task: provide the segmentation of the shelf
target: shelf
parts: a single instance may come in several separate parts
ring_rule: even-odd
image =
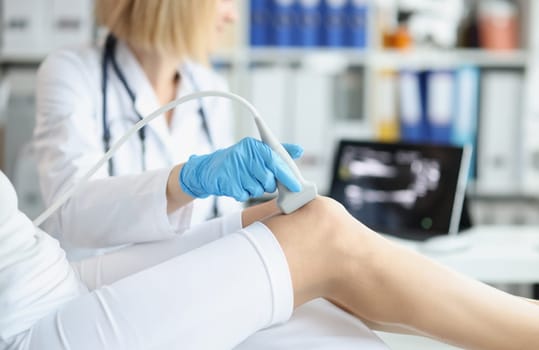
[[[430,67],[464,65],[468,64],[483,67],[518,68],[524,68],[529,60],[529,53],[523,49],[509,52],[497,52],[478,49],[425,50],[402,51],[388,50],[366,50],[350,48],[329,48],[325,47],[307,48],[251,47],[221,52],[213,56],[219,62],[232,63],[236,62],[270,64],[274,63],[283,64],[301,63],[313,59],[337,59],[349,65],[405,67],[409,66],[418,67]]]
[[[519,189],[499,191],[492,190],[488,190],[488,191],[477,188],[475,181],[471,181],[468,185],[466,193],[467,197],[473,200],[496,202],[502,201],[519,202],[539,203],[539,194],[532,193]]]
[[[508,52],[491,52],[479,49],[433,50],[399,51],[377,50],[364,50],[349,48],[294,48],[258,47],[257,48],[237,49],[224,50],[212,55],[212,61],[219,63],[231,64],[238,63],[278,63],[285,64],[300,63],[310,60],[322,59],[339,60],[344,64],[353,65],[390,66],[396,67],[409,66],[440,66],[468,64],[484,67],[499,67],[518,68],[523,67],[527,64],[529,57],[527,51],[523,50]],[[6,65],[38,65],[47,55],[34,53],[32,54],[0,54],[0,63]]]
[[[258,63],[262,64],[266,63],[270,64],[275,63],[287,64],[300,63],[312,59],[330,59],[344,61],[348,64],[357,65],[364,65],[367,61],[367,56],[366,51],[361,49],[345,48],[339,49],[320,47],[307,48],[295,47],[251,47],[220,52],[214,55],[214,60],[221,62],[225,61],[242,60],[246,63]]]
[[[9,54],[1,53],[0,56],[0,64],[5,65],[38,65],[46,58],[46,53],[13,54]]]
[[[484,67],[497,67],[520,68],[525,66],[528,62],[529,56],[527,51],[523,50],[519,50],[507,52],[498,52],[479,49],[454,49],[450,50],[425,50],[403,51],[374,51],[369,54],[370,65],[388,65],[400,67],[405,66],[445,66],[469,64]]]
[[[315,57],[338,57],[347,61],[351,64],[365,64],[367,61],[367,55],[366,51],[362,49],[346,48],[339,49],[318,47],[312,48],[285,48],[261,47],[259,48],[250,48],[247,52],[251,61],[262,62],[266,61],[270,62],[297,61],[297,62]]]

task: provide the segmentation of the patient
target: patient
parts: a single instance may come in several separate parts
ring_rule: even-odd
[[[274,201],[247,209],[242,214],[243,229],[228,233],[220,218],[196,227],[190,232],[170,240],[136,245],[102,256],[70,265],[56,241],[36,227],[18,210],[15,192],[5,176],[0,173],[0,286],[0,349],[231,349],[259,330],[287,321],[296,307],[316,298],[326,298],[376,328],[424,335],[469,349],[536,349],[539,344],[539,307],[525,300],[509,295],[447,269],[422,256],[389,242],[350,216],[339,203],[320,196],[292,214],[280,215]],[[282,177],[287,170],[263,143],[250,142],[204,156],[194,157],[171,173],[171,179],[181,179],[177,187],[194,189],[195,185],[211,190],[207,182],[214,177],[226,178],[237,187],[250,182],[253,173],[263,171]],[[249,162],[251,170],[244,169],[243,179],[233,173],[212,173],[233,159],[236,165]],[[265,151],[264,162],[255,161]],[[199,178],[188,180],[197,173]]]

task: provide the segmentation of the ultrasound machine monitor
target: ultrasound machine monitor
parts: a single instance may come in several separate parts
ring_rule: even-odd
[[[425,240],[434,236],[458,233],[470,163],[470,148],[444,145],[401,143],[389,143],[343,140],[339,144],[334,163],[330,196],[343,204],[352,215],[375,231],[382,233],[415,240]]]

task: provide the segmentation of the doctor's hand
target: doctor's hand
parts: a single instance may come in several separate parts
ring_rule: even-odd
[[[291,191],[296,192],[301,191],[301,186],[286,163],[268,146],[262,142],[252,138],[244,138],[238,143],[228,148],[219,150],[207,155],[192,155],[180,171],[179,180],[182,190],[190,196],[198,198],[204,198],[210,195],[225,196],[232,197],[239,201],[245,201],[250,198],[259,197],[266,192],[270,193],[276,191],[276,181],[280,182]],[[299,158],[304,151],[300,146],[292,144],[282,144],[293,159]]]

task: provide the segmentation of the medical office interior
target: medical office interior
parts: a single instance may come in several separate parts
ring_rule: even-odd
[[[342,140],[370,144],[420,144],[422,150],[443,146],[471,149],[470,166],[461,177],[460,184],[464,183],[463,202],[446,215],[457,215],[464,224],[459,232],[436,235],[435,240],[397,237],[387,236],[461,272],[517,295],[539,298],[539,192],[539,68],[539,2],[532,0],[237,0],[240,18],[223,36],[220,49],[212,55],[212,66],[226,78],[232,91],[246,98],[255,106],[280,141],[299,143],[306,151],[297,163],[304,177],[316,183],[320,193],[330,195],[335,181],[338,149]],[[31,138],[35,116],[35,80],[37,67],[47,54],[60,47],[103,40],[106,31],[94,25],[92,0],[1,0],[0,96],[0,166],[14,184],[18,194],[20,209],[33,219],[45,209],[41,198]],[[394,349],[456,349],[421,337],[378,333]],[[257,133],[249,113],[240,106],[235,106],[235,134],[237,139]],[[353,187],[346,194],[367,193],[364,189]],[[443,180],[435,186],[448,186]],[[457,183],[450,190],[459,191]],[[455,192],[447,200],[454,201]]]

